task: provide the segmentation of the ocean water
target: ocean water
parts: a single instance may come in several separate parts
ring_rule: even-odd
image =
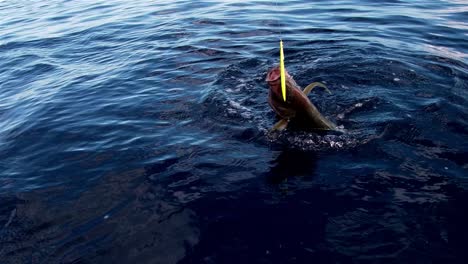
[[[0,0],[0,263],[467,263],[468,259],[468,110],[468,3],[462,0],[314,1],[297,0],[291,1],[128,1]],[[279,37],[284,40],[287,69],[302,87],[316,80],[326,83],[332,94],[316,90],[309,97],[321,112],[346,132],[318,134],[290,129],[271,136],[267,132],[277,119],[267,103],[266,71],[278,62]]]

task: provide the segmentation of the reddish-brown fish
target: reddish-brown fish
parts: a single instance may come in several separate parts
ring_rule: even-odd
[[[302,127],[311,129],[322,130],[335,130],[335,125],[323,116],[309,99],[307,95],[314,86],[324,86],[318,83],[314,83],[305,88],[303,92],[286,70],[286,101],[283,100],[281,90],[280,75],[280,71],[279,67],[275,67],[268,72],[266,79],[269,86],[269,94],[268,101],[271,107],[282,120],[276,124],[274,128],[279,130],[284,129],[289,121],[293,121]]]

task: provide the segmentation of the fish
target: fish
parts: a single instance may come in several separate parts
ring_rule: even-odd
[[[322,115],[314,104],[309,100],[308,95],[315,87],[321,87],[325,89],[330,93],[327,87],[323,84],[319,82],[314,82],[305,87],[303,90],[301,88],[285,68],[286,86],[286,100],[284,101],[282,96],[280,76],[280,67],[276,66],[268,71],[266,78],[269,88],[268,102],[270,106],[281,120],[275,124],[271,130],[272,131],[278,130],[279,131],[284,130],[290,122],[303,129],[318,130],[323,131],[332,130],[336,130],[336,125],[334,124]]]

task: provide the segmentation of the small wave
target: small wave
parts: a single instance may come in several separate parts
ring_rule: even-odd
[[[265,134],[270,142],[271,143],[280,144],[305,151],[334,150],[340,150],[352,148],[367,143],[370,139],[370,137],[366,137],[355,133],[347,133],[337,132],[341,134],[328,134],[324,135],[311,132],[301,132],[287,131],[280,134]]]

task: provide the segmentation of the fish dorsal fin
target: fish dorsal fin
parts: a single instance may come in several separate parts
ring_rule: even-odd
[[[329,94],[332,94],[330,90],[329,90],[325,84],[318,82],[314,82],[310,84],[303,89],[303,93],[306,95],[307,95],[316,87],[321,87],[325,89]]]

